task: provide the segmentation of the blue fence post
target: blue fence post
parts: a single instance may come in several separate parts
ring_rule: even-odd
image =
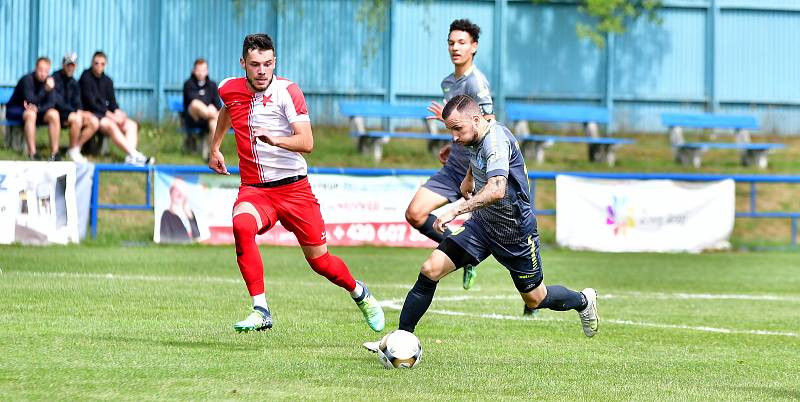
[[[615,46],[615,36],[611,33],[607,33],[606,38],[606,74],[605,78],[606,83],[605,90],[605,105],[608,111],[610,118],[609,122],[606,128],[607,132],[606,134],[609,135],[615,131],[615,127],[613,115],[614,103],[614,76],[615,62],[614,58]]]
[[[797,218],[796,216],[792,218],[791,223],[791,243],[794,247],[798,245],[797,237],[798,233],[798,216]]]
[[[90,212],[91,238],[96,239],[97,235],[97,228],[98,220],[97,215],[98,211],[99,199],[99,189],[100,169],[96,166],[94,170],[93,177],[92,190]]]
[[[506,95],[505,86],[503,80],[504,75],[503,72],[506,66],[507,30],[506,24],[507,18],[507,0],[495,0],[494,13],[494,33],[493,48],[494,52],[493,65],[493,74],[495,78],[492,83],[495,92],[494,103],[494,110],[497,121],[504,122],[506,115],[505,111]]]

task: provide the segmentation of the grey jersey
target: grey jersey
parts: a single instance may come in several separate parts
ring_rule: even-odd
[[[529,192],[529,184],[524,160],[517,141],[507,128],[491,121],[487,134],[476,146],[465,147],[469,150],[470,165],[474,179],[476,194],[483,189],[491,177],[502,176],[507,178],[506,194],[503,199],[482,209],[475,210],[471,218],[481,223],[487,232],[500,243],[511,244],[526,242],[530,235],[536,235],[536,224]]]
[[[493,106],[488,79],[473,65],[463,76],[457,78],[454,73],[449,75],[442,80],[441,85],[444,96],[444,103],[458,95],[466,94],[476,101],[479,105],[483,115],[494,115]],[[466,175],[466,171],[469,164],[469,159],[467,151],[459,144],[453,143],[450,156],[445,166],[446,169],[452,169],[452,172],[461,179]]]

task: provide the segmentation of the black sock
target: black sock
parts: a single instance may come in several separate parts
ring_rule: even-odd
[[[573,291],[559,285],[554,285],[552,286],[547,286],[547,295],[537,308],[540,309],[544,308],[557,311],[577,310],[578,311],[585,309],[588,303],[584,295],[580,292]]]
[[[429,215],[425,222],[418,228],[419,232],[437,243],[441,243],[445,237],[444,235],[436,231],[433,227],[433,225],[437,218],[435,215],[429,214]]]
[[[415,327],[430,305],[432,301],[438,282],[432,280],[420,273],[415,284],[407,294],[400,316],[399,325],[399,329],[414,333]]]

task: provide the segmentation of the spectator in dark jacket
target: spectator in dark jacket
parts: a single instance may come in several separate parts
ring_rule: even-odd
[[[94,135],[99,128],[99,119],[92,113],[82,109],[80,87],[74,76],[76,68],[77,55],[73,52],[66,54],[62,60],[62,69],[55,72],[52,77],[55,81],[56,107],[59,113],[62,127],[70,127],[70,146],[67,153],[72,160],[78,163],[87,163],[86,159],[80,152],[82,145]]]
[[[207,127],[209,133],[213,133],[216,127],[218,113],[221,108],[221,101],[218,92],[217,83],[208,78],[208,65],[205,59],[200,58],[195,61],[192,74],[184,84],[183,91],[184,107],[187,127],[197,127],[205,129]]]
[[[93,55],[91,67],[83,72],[80,78],[81,101],[84,108],[95,115],[100,121],[100,131],[111,137],[112,141],[126,153],[125,163],[131,165],[142,166],[153,163],[155,159],[147,157],[137,150],[138,136],[138,124],[131,119],[118,107],[115,96],[113,82],[104,72],[107,61],[106,55],[102,51],[98,51]]]
[[[58,112],[55,108],[54,80],[49,75],[52,61],[45,57],[41,57],[36,60],[35,70],[31,73],[24,76],[20,79],[8,103],[6,117],[10,120],[23,121],[23,129],[26,140],[28,155],[31,159],[38,160],[39,156],[36,152],[36,124],[47,124],[50,140],[50,149],[49,160],[61,160],[58,151],[61,125]]]

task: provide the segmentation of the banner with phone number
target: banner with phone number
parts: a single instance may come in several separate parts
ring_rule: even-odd
[[[428,178],[423,176],[389,176],[367,177],[332,174],[314,174],[308,176],[312,189],[319,201],[322,215],[326,224],[328,245],[341,246],[370,245],[432,248],[437,245],[405,222],[405,210],[417,190]],[[156,170],[154,185],[154,204],[155,218],[154,241],[163,243],[176,242],[196,242],[212,244],[226,244],[234,242],[231,219],[232,208],[238,192],[239,176],[221,176],[205,174],[171,174]],[[296,236],[279,224],[256,239],[259,244],[284,245],[297,245]],[[463,216],[452,222],[451,227],[459,226],[467,216]],[[433,213],[437,214],[452,206],[448,205]]]

